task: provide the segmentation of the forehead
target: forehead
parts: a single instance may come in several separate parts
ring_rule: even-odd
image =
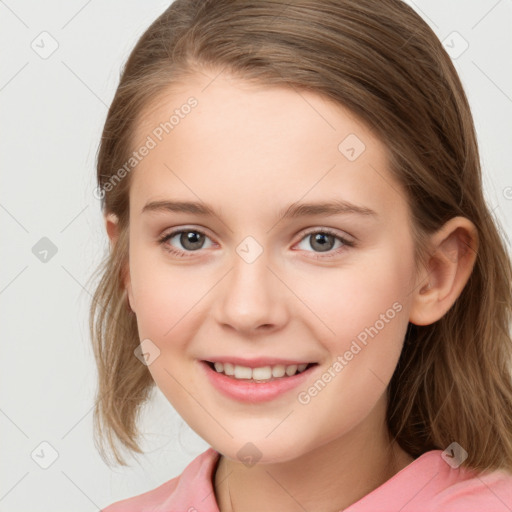
[[[261,212],[268,205],[297,201],[307,194],[307,199],[325,198],[326,193],[354,202],[369,201],[381,208],[392,205],[401,200],[399,186],[389,172],[387,149],[370,128],[345,107],[313,92],[286,87],[269,87],[247,82],[222,73],[218,76],[199,73],[163,92],[156,98],[141,116],[135,132],[135,150],[151,139],[153,147],[137,165],[133,173],[130,200],[139,211],[147,200],[179,195],[195,201],[203,196],[222,197],[224,202],[235,201],[239,208],[253,208],[256,201]]]

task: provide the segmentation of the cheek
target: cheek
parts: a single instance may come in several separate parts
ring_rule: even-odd
[[[358,388],[363,395],[372,396],[374,400],[385,390],[393,374],[400,355],[408,323],[410,273],[412,260],[412,255],[399,250],[391,244],[372,259],[371,264],[362,266],[348,278],[352,293],[343,299],[346,314],[338,312],[338,320],[335,327],[339,333],[338,342],[332,346],[332,350],[343,357],[345,378],[353,384],[355,398]]]
[[[316,291],[307,295],[311,300],[308,304],[334,333],[327,331],[324,326],[316,330],[317,335],[324,332],[330,333],[320,339],[330,354],[330,367],[320,379],[327,381],[325,385],[318,381],[310,383],[311,387],[304,389],[299,401],[307,412],[312,429],[318,429],[318,435],[336,437],[341,425],[348,429],[367,415],[384,393],[395,370],[401,351],[408,323],[407,300],[409,278],[407,256],[393,249],[371,256],[371,264],[365,265],[360,261],[350,269],[345,269],[325,280],[327,288],[323,288],[322,282],[317,283]],[[325,430],[325,424],[332,425]]]
[[[321,342],[329,352],[332,366],[330,375],[325,375],[326,379],[332,379],[319,399],[312,399],[310,411],[313,417],[323,418],[323,407],[327,403],[337,403],[340,407],[331,411],[332,418],[342,422],[344,417],[362,418],[384,393],[395,370],[401,351],[408,323],[408,303],[410,268],[411,261],[406,253],[389,244],[386,248],[357,261],[353,266],[332,274],[316,285],[308,295],[308,304],[329,328],[323,326],[315,331],[318,337],[323,332]]]
[[[296,294],[306,298],[306,303],[315,316],[310,316],[319,326],[316,332],[326,334],[323,338],[330,346],[330,352],[345,351],[353,338],[364,339],[366,331],[374,326],[380,331],[392,331],[395,327],[401,333],[406,316],[408,296],[410,292],[409,285],[410,272],[407,254],[399,254],[392,246],[373,254],[366,254],[363,258],[337,270],[330,269],[307,280],[299,280],[302,289]]]
[[[169,265],[161,254],[134,246],[130,258],[130,271],[133,294],[136,300],[136,309],[138,332],[140,340],[150,340],[157,357],[148,365],[148,369],[159,388],[187,422],[193,422],[194,418],[201,414],[201,409],[197,410],[184,389],[194,389],[195,385],[193,381],[195,377],[191,371],[191,360],[188,355],[190,341],[195,335],[201,324],[199,317],[201,308],[201,297],[205,296],[212,285],[205,280],[206,276],[201,276],[189,266]]]
[[[162,350],[169,350],[178,349],[179,340],[186,339],[195,322],[199,310],[198,306],[201,298],[205,296],[211,286],[206,279],[202,278],[192,266],[169,265],[165,260],[165,255],[153,250],[146,250],[134,246],[130,256],[130,272],[133,295],[135,299],[138,326],[141,339],[149,338]],[[182,335],[187,331],[187,336]]]

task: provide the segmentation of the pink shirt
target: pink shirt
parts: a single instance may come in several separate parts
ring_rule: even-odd
[[[501,470],[479,474],[461,467],[455,469],[448,465],[441,457],[442,450],[433,450],[425,453],[416,459],[380,486],[344,510],[344,512],[504,512],[512,512],[512,474]],[[219,512],[213,489],[213,474],[219,455],[213,448],[209,448],[191,462],[180,475],[145,493],[116,502],[101,511],[103,512]]]

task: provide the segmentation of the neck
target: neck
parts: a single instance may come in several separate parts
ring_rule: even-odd
[[[220,512],[258,512],[262,510],[279,510],[283,512],[297,512],[301,510],[313,510],[317,512],[330,512],[344,509],[384,483],[414,460],[395,443],[390,440],[387,428],[383,425],[377,431],[369,425],[358,425],[356,433],[351,433],[324,444],[293,459],[283,462],[267,464],[258,464],[248,467],[237,461],[220,456],[214,478],[214,487]]]

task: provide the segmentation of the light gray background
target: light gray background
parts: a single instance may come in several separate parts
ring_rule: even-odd
[[[96,373],[88,334],[87,317],[91,291],[84,286],[108,247],[98,200],[93,196],[96,152],[106,112],[117,86],[120,68],[140,35],[170,3],[165,1],[78,0],[65,2],[0,1],[0,37],[2,48],[0,63],[1,151],[0,224],[2,231],[0,278],[0,298],[2,335],[0,377],[0,424],[2,444],[2,463],[0,467],[0,512],[57,511],[92,512],[123,498],[150,490],[180,473],[208,445],[189,429],[157,389],[142,424],[147,454],[129,467],[110,470],[102,461],[92,442],[92,402],[96,385]],[[467,40],[468,49],[454,59],[472,107],[480,143],[485,192],[490,206],[510,237],[512,230],[512,175],[510,171],[512,134],[512,0],[408,0],[443,40],[447,40],[458,54]],[[33,252],[34,247],[45,236],[56,246],[57,252],[43,263]],[[46,470],[40,466],[51,462],[54,449],[58,457]],[[47,57],[52,44],[59,44],[55,52]]]

